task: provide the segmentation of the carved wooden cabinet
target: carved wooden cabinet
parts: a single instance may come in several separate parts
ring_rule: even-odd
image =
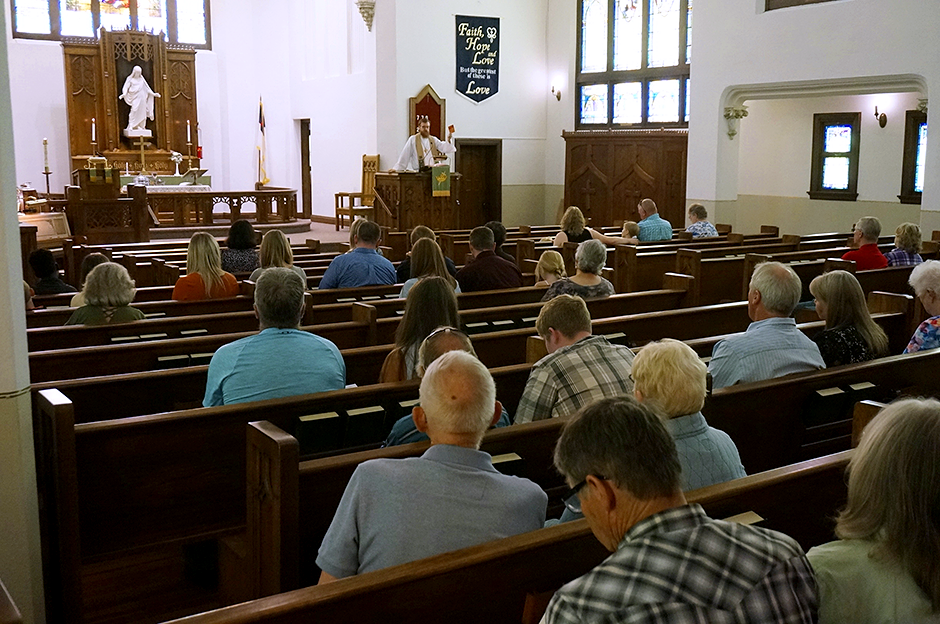
[[[621,130],[600,132],[595,131],[563,132],[566,148],[565,204],[578,206],[592,226],[620,225],[624,220],[640,221],[636,205],[642,198],[651,198],[656,202],[661,216],[677,228],[685,224],[686,171],[688,136],[687,130]]]

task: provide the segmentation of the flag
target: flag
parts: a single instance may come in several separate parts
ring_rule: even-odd
[[[266,174],[265,165],[266,140],[265,131],[265,120],[263,108],[263,101],[259,95],[259,117],[260,139],[258,147],[258,182],[262,185],[266,185],[270,180]]]

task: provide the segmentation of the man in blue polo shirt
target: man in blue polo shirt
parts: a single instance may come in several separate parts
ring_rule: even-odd
[[[345,363],[337,347],[330,341],[298,328],[304,311],[305,283],[291,268],[266,268],[257,281],[254,294],[254,308],[260,323],[260,333],[223,346],[216,351],[211,360],[203,406],[212,406],[270,399],[343,389],[345,385]]]
[[[659,216],[657,207],[653,199],[645,198],[638,205],[638,210],[641,221],[638,222],[639,230],[638,241],[649,241],[670,240],[672,237],[672,227],[670,223]]]
[[[388,285],[396,283],[396,271],[391,262],[379,254],[377,250],[380,240],[380,228],[375,222],[365,221],[359,227],[355,241],[354,249],[333,259],[323,276],[318,289],[345,288],[353,288],[372,285]]]

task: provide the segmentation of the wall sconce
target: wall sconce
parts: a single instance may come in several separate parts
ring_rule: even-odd
[[[737,133],[740,118],[741,119],[748,116],[747,107],[743,105],[735,107],[733,106],[725,107],[724,112],[724,117],[727,121],[728,125],[728,136],[731,141]]]
[[[556,89],[555,86],[552,86],[551,93],[553,94],[557,101],[560,101],[562,96],[561,94],[561,90],[560,88]]]
[[[356,0],[356,5],[366,25],[369,32],[371,33],[375,8],[375,0]]]
[[[887,116],[884,112],[879,114],[877,104],[875,107],[874,115],[877,120],[880,127],[883,128],[887,125]]]

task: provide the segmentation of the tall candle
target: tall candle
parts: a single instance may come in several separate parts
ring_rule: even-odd
[[[187,143],[191,143],[191,129],[190,120],[187,120]]]
[[[45,171],[49,171],[48,141],[47,138],[43,138],[44,165]]]
[[[91,121],[91,141],[92,143],[96,143],[96,121],[94,117],[93,117]]]

